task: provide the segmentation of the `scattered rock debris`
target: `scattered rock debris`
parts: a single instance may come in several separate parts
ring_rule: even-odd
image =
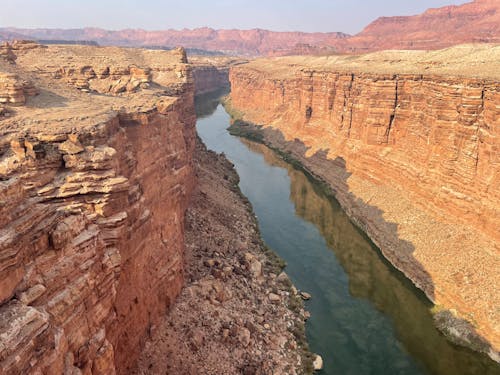
[[[308,374],[313,372],[313,355],[308,351],[305,339],[304,322],[308,314],[304,311],[302,299],[282,269],[282,261],[266,248],[260,238],[256,221],[247,199],[241,195],[238,185],[238,177],[231,163],[223,156],[207,150],[198,141],[195,163],[199,183],[186,216],[186,241],[185,288],[166,318],[151,330],[151,336],[145,346],[135,374],[212,374],[279,375]]]

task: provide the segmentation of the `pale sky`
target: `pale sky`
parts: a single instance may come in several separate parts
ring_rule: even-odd
[[[357,33],[370,22],[380,16],[407,15],[419,14],[427,8],[464,3],[468,0],[207,0],[0,0],[0,27],[59,28],[99,27],[112,30],[130,28],[139,28],[150,30],[193,28],[206,26],[214,28],[234,28],[243,29],[260,28],[278,31],[340,31],[352,34]]]

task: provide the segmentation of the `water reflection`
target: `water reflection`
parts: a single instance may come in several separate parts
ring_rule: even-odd
[[[279,158],[265,146],[230,136],[226,129],[231,121],[224,109],[211,99],[209,103],[199,107],[198,133],[209,148],[225,154],[234,164],[240,176],[240,187],[251,202],[258,217],[260,229],[266,243],[288,262],[287,271],[296,286],[311,293],[314,297],[306,305],[312,316],[307,325],[308,339],[312,350],[322,354],[325,361],[325,369],[322,374],[348,375],[395,374],[489,375],[500,374],[500,368],[487,357],[452,345],[435,329],[429,312],[430,306],[421,293],[383,259],[365,236],[353,226],[336,201],[304,174]]]
[[[221,98],[229,93],[229,88],[222,88],[215,91],[200,95],[195,97],[195,104],[196,114],[198,119],[204,118],[212,115],[216,110],[220,104]]]
[[[245,140],[241,140],[249,149],[263,155],[266,162],[270,165],[286,169],[291,182],[290,199],[294,204],[296,214],[315,225],[325,239],[328,246],[334,253],[348,276],[350,294],[355,297],[368,299],[378,310],[391,317],[398,338],[410,354],[424,364],[427,370],[433,374],[453,375],[460,374],[500,374],[500,368],[487,357],[450,343],[434,326],[430,310],[432,304],[402,275],[393,269],[381,255],[369,239],[354,226],[338,203],[329,193],[300,170],[285,162],[266,146]],[[332,310],[332,318],[336,315]]]

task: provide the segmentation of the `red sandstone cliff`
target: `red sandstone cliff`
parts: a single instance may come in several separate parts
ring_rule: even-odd
[[[195,138],[193,98],[194,90],[190,69],[182,52],[170,52],[73,47],[49,47],[15,51],[16,66],[0,57],[0,99],[5,105],[0,121],[0,374],[34,373],[53,374],[72,373],[99,374],[127,373],[138,357],[149,328],[163,315],[179,292],[183,282],[184,214],[194,182],[192,159]],[[40,95],[32,97],[31,84]]]
[[[353,37],[348,39],[346,43],[342,45],[342,50],[361,52],[388,49],[437,49],[464,43],[500,43],[500,2],[496,0],[477,0],[458,6],[449,6],[428,10],[420,15],[404,17],[382,17],[371,23],[360,33]]]
[[[195,56],[189,58],[189,62],[193,67],[193,77],[195,85],[195,95],[201,95],[225,88],[229,90],[229,70],[230,66],[244,62],[245,61],[227,57],[220,56],[216,57],[209,57]]]
[[[387,49],[437,49],[464,43],[500,43],[500,2],[496,0],[476,0],[462,5],[430,9],[420,15],[379,18],[366,27],[363,31],[352,37],[346,34],[337,32],[327,33],[277,32],[259,29],[247,30],[215,30],[210,28],[152,31],[133,29],[114,31],[92,28],[66,30],[62,29],[22,29],[8,28],[0,29],[0,39],[7,40],[20,37],[53,40],[78,40],[95,41],[103,45],[136,46],[174,46],[181,45],[188,48],[193,48],[245,55],[323,55],[338,52],[363,52]]]
[[[267,142],[291,153],[332,186],[339,200],[353,219],[365,230],[391,262],[402,271],[440,307],[457,311],[459,317],[474,322],[476,331],[490,342],[493,349],[482,348],[498,359],[500,344],[499,314],[500,292],[496,285],[500,260],[498,223],[500,219],[500,182],[499,137],[500,126],[499,47],[463,47],[434,53],[383,52],[359,57],[264,59],[234,67],[230,71],[232,108],[245,120],[268,127],[263,131]]]

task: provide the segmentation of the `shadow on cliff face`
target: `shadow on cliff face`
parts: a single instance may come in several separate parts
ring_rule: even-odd
[[[229,88],[225,87],[205,94],[195,96],[195,106],[197,118],[202,118],[207,117],[213,114],[217,108],[220,103],[221,98],[229,93]]]
[[[491,345],[475,331],[472,324],[457,317],[449,310],[442,310],[433,315],[434,286],[431,276],[413,254],[415,249],[412,243],[400,238],[398,234],[398,224],[385,220],[381,209],[366,202],[349,191],[348,180],[350,176],[344,158],[328,159],[325,151],[318,152],[310,157],[306,157],[307,147],[300,141],[287,142],[279,130],[261,127],[237,121],[229,129],[232,134],[265,144],[277,152],[286,163],[279,165],[288,169],[292,184],[292,199],[298,215],[313,223],[320,231],[348,274],[350,289],[353,296],[369,299],[378,309],[391,316],[399,336],[409,352],[421,360],[432,373],[445,374],[500,374],[500,367],[486,356],[475,353],[468,348],[485,353],[489,352]],[[261,148],[261,152],[271,164],[276,164],[276,157],[271,157]],[[309,182],[304,181],[298,174],[305,175]],[[421,290],[416,290],[409,280]],[[394,267],[402,272],[397,272]]]
[[[419,360],[433,374],[500,374],[500,368],[485,355],[479,355],[469,349],[452,344],[435,327],[434,322],[447,324],[446,319],[453,319],[449,311],[440,312],[437,319],[433,318],[431,311],[433,306],[420,290],[416,290],[413,284],[403,275],[395,270],[377,248],[361,230],[353,224],[338,202],[327,185],[318,181],[302,169],[278,158],[274,151],[263,145],[247,141],[243,142],[252,150],[262,154],[268,164],[287,169],[291,184],[290,199],[295,206],[296,214],[316,226],[348,275],[349,289],[352,296],[369,300],[378,310],[391,317],[397,336],[411,355]],[[465,337],[472,328],[468,322],[462,322]],[[344,161],[340,158],[335,161],[339,167],[345,167]]]
[[[349,191],[348,180],[351,174],[346,167],[346,162],[341,156],[334,159],[327,159],[327,151],[319,151],[310,157],[306,156],[308,149],[302,142],[296,139],[292,142],[287,142],[279,130],[268,128],[264,128],[239,121],[236,121],[230,128],[231,134],[244,137],[267,145],[280,155],[284,160],[311,177],[321,182],[323,188],[334,196],[351,219],[377,246],[385,257],[398,269],[403,273],[433,301],[435,296],[434,289],[431,276],[419,262],[412,255],[415,249],[412,243],[400,238],[398,234],[398,224],[386,221],[383,216],[384,212],[379,208],[364,201]]]

